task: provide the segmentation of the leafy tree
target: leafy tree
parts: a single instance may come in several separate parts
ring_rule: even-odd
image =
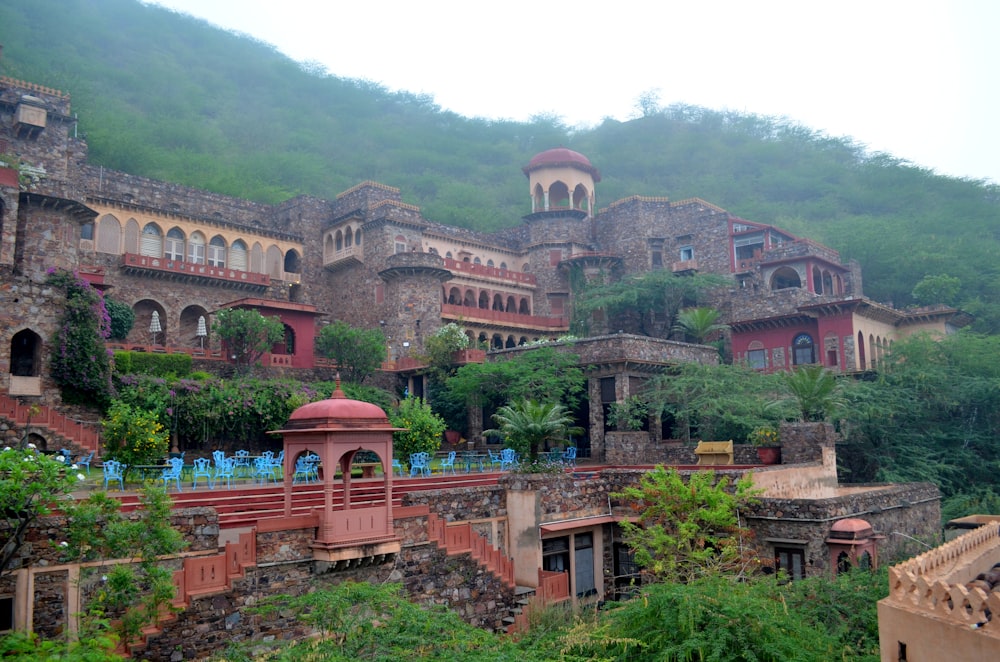
[[[352,327],[343,321],[339,320],[331,324],[323,327],[316,339],[316,347],[319,354],[336,362],[337,366],[345,380],[356,383],[361,383],[376,370],[386,357],[386,341],[381,329],[363,329]]]
[[[92,403],[102,407],[106,406],[112,394],[110,359],[104,344],[110,333],[111,325],[102,295],[86,281],[69,272],[52,270],[49,274],[47,281],[50,285],[61,288],[65,292],[66,302],[59,326],[54,335],[51,369],[52,376],[67,401]]]
[[[67,559],[73,561],[106,561],[85,569],[84,580],[101,577],[102,586],[89,604],[85,619],[99,619],[109,615],[117,620],[114,629],[122,641],[130,642],[139,638],[142,628],[153,623],[173,609],[171,603],[175,595],[172,568],[159,562],[159,557],[179,553],[186,545],[180,532],[170,524],[172,502],[163,488],[147,488],[141,494],[137,516],[121,514],[119,501],[99,491],[80,502],[68,503],[64,509],[67,520]],[[106,563],[111,559],[125,561],[113,564]]]
[[[142,410],[119,401],[114,401],[102,423],[105,458],[119,461],[130,467],[160,463],[166,455],[169,448],[169,432],[157,419],[156,412]]]
[[[687,583],[662,582],[643,587],[639,598],[611,605],[594,619],[582,618],[560,638],[565,659],[653,661],[672,660],[719,662],[766,660],[795,660],[803,662],[824,662],[835,659],[877,662],[879,658],[876,602],[887,594],[886,571],[874,577],[866,571],[851,571],[835,578],[817,577],[781,584],[770,579],[750,581],[713,574]]]
[[[282,340],[284,336],[284,326],[277,317],[265,317],[255,310],[231,308],[218,311],[215,315],[212,327],[215,334],[220,338],[234,362],[238,374],[248,374],[264,353],[268,352],[274,344]]]
[[[67,467],[60,456],[39,455],[32,445],[24,449],[4,448],[0,453],[0,520],[4,524],[0,530],[0,576],[9,572],[23,545],[27,531],[41,518],[51,514],[54,505],[62,501],[86,477],[77,472],[75,466]]]
[[[727,283],[725,278],[712,274],[677,275],[668,270],[655,270],[603,285],[586,285],[576,291],[574,303],[574,326],[585,330],[589,325],[589,319],[595,311],[603,310],[606,317],[623,330],[649,336],[665,336],[672,326],[667,324],[666,329],[659,329],[654,322],[654,314],[662,314],[673,322],[682,306],[697,303],[710,291]]]
[[[106,295],[104,297],[104,304],[108,314],[110,322],[110,326],[109,339],[116,340],[124,340],[133,327],[135,319],[135,312],[131,307]]]
[[[643,475],[638,486],[630,486],[612,496],[626,501],[638,515],[638,522],[621,521],[624,542],[634,551],[636,561],[659,580],[667,582],[689,582],[698,578],[718,574],[753,575],[760,567],[760,561],[750,544],[750,533],[740,522],[737,512],[755,502],[752,477],[743,476],[730,488],[728,476],[717,479],[713,471],[696,472],[685,481],[676,469],[657,466],[654,470]]]
[[[440,379],[446,378],[452,374],[450,367],[453,363],[453,356],[455,352],[468,348],[470,344],[470,340],[464,329],[453,321],[440,327],[424,339],[424,350],[428,361],[432,368],[437,372]]]
[[[394,454],[401,459],[405,459],[417,452],[435,453],[440,447],[443,433],[445,429],[445,422],[433,412],[430,406],[420,398],[410,396],[401,401],[397,410],[389,416],[393,426],[406,429],[393,433]]]
[[[673,437],[687,441],[699,439],[716,440],[730,439],[743,440],[756,428],[763,425],[776,424],[781,420],[781,412],[768,406],[780,391],[779,377],[775,375],[762,375],[744,365],[704,365],[691,363],[683,365],[651,380],[640,395],[649,405],[650,411],[664,417],[672,424]]]
[[[820,365],[803,365],[790,372],[782,373],[782,382],[790,394],[790,398],[775,401],[775,405],[794,404],[801,421],[825,421],[837,410],[845,406],[841,386],[835,374]]]
[[[557,403],[541,403],[531,400],[524,400],[501,407],[492,417],[499,427],[495,430],[485,430],[483,434],[500,433],[506,438],[508,445],[523,454],[527,452],[531,460],[537,458],[539,450],[549,445],[561,443],[569,432],[573,432],[573,419],[562,405]]]
[[[962,290],[961,279],[943,274],[932,275],[928,274],[921,279],[913,288],[912,295],[913,300],[922,305],[942,304],[953,305],[958,301],[958,296]]]
[[[543,393],[549,401],[562,403],[568,410],[573,411],[578,405],[585,389],[586,379],[578,364],[579,357],[574,354],[561,352],[552,347],[539,347],[514,354],[509,358],[478,364],[468,364],[458,369],[453,377],[449,378],[446,383],[449,397],[455,398],[459,402],[474,405],[499,406],[506,402],[536,399]]]

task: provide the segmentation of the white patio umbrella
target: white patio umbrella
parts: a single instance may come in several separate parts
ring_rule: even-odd
[[[200,338],[201,348],[204,349],[204,340],[207,335],[207,328],[206,321],[204,316],[200,316],[198,320],[196,335]]]
[[[152,314],[149,330],[151,332],[153,339],[153,344],[156,345],[157,334],[162,331],[158,311],[154,310]]]

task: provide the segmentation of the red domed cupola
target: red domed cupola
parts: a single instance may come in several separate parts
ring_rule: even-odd
[[[586,156],[572,150],[560,147],[543,151],[532,158],[528,165],[522,169],[529,180],[529,189],[532,201],[532,213],[555,211],[585,211],[587,217],[592,217],[596,206],[595,183],[600,181],[599,171],[594,167]]]

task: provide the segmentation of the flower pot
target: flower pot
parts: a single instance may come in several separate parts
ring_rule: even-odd
[[[781,460],[781,446],[761,446],[756,449],[758,457],[761,463],[766,465],[773,464],[779,464]]]

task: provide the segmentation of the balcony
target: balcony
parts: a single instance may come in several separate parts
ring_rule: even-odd
[[[522,285],[536,286],[537,281],[534,274],[514,271],[469,262],[459,261],[449,258],[444,258],[444,267],[456,275],[462,275],[495,280]]]
[[[329,271],[336,271],[340,269],[363,264],[363,252],[361,246],[350,246],[335,251],[329,256],[324,255],[324,268]]]
[[[512,328],[536,330],[544,332],[569,331],[569,317],[549,317],[514,313],[450,304],[442,304],[441,314],[443,319],[447,319],[469,323],[475,323]]]
[[[122,254],[121,272],[132,275],[140,275],[175,281],[251,290],[266,290],[270,285],[270,277],[266,274],[255,273],[226,268],[130,253]]]
[[[698,272],[698,262],[694,259],[678,261],[672,263],[671,268],[673,273],[683,273]]]

